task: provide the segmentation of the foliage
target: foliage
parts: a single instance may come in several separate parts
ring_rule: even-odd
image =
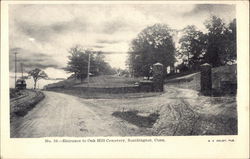
[[[187,26],[187,27],[183,29],[183,35],[180,39],[179,41],[180,45],[180,49],[178,51],[179,58],[181,58],[183,62],[182,65],[184,65],[180,68],[185,68],[194,70],[198,68],[198,66],[202,63],[202,59],[204,54],[205,48],[205,35],[200,31],[193,25],[189,26]]]
[[[167,25],[160,24],[156,24],[152,26],[150,26],[141,31],[134,40],[132,40],[130,48],[129,57],[127,62],[130,67],[130,68],[135,76],[149,76],[150,72],[150,67],[154,64],[158,62],[159,62],[166,66],[173,66],[175,61],[175,48],[173,40],[171,35],[171,31],[168,27]]]
[[[206,62],[211,64],[216,67],[218,66],[225,65],[227,62],[236,60],[236,20],[234,20],[230,23],[229,27],[224,23],[222,19],[215,16],[213,16],[205,22],[205,25],[208,30],[207,37],[207,44],[206,53],[204,57],[204,59]]]
[[[110,65],[104,61],[104,55],[99,51],[94,51],[87,49],[82,48],[80,45],[77,45],[69,49],[70,56],[68,56],[68,60],[69,58],[68,64],[65,70],[72,73],[75,78],[80,79],[82,80],[87,77],[88,71],[88,65],[89,55],[90,57],[90,73],[95,75],[106,74],[110,74],[114,73],[114,72]]]
[[[48,77],[48,76],[45,72],[38,68],[36,68],[28,72],[29,76],[33,76],[32,77],[34,81],[34,89],[36,89],[36,85],[38,80],[43,79],[47,79]]]
[[[105,75],[114,74],[117,72],[106,62],[105,61],[105,57],[101,51],[96,51],[98,52],[93,52],[93,60],[91,64],[92,65],[91,69],[93,74],[98,75]]]
[[[116,73],[120,76],[122,76],[129,77],[129,73],[130,75],[129,70],[125,69],[118,68],[117,70],[116,68]]]
[[[213,16],[206,20],[204,24],[207,29],[207,34],[200,31],[194,26],[188,26],[183,29],[183,34],[179,41],[180,47],[177,52],[177,57],[182,60],[182,63],[177,67],[183,71],[192,70],[197,70],[202,63],[208,63],[215,67],[221,66],[226,64],[231,62],[231,64],[236,62],[236,54],[237,56],[236,49],[237,44],[236,41],[236,19],[235,19],[227,25],[223,21],[220,17]]]
[[[186,63],[184,62],[181,63],[175,68],[179,69],[180,72],[187,72],[189,69]]]
[[[236,19],[235,19],[231,22],[230,22],[225,32],[225,39],[226,37],[225,46],[225,50],[223,58],[224,63],[228,62],[233,63],[237,62],[236,61],[237,55],[237,43],[236,38],[237,40],[236,33]]]

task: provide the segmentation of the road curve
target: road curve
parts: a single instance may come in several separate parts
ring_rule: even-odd
[[[94,99],[85,99],[60,93],[50,92],[44,92],[45,98],[23,117],[18,118],[11,123],[11,137],[20,138],[55,137],[79,137],[102,136],[150,136],[154,135],[157,136],[165,135],[163,136],[175,135],[179,136],[184,135],[233,135],[237,134],[237,113],[236,100],[231,97],[222,97],[218,98],[199,96],[197,92],[185,89],[180,89],[173,87],[168,87],[162,95],[155,97],[131,99],[126,100],[120,99],[102,99],[98,100]],[[159,117],[152,128],[138,126],[129,119],[137,120],[138,124],[143,121],[147,122],[152,121],[142,113],[151,113],[157,111],[159,112]],[[123,112],[129,110],[137,110],[142,114],[135,116],[133,114],[124,118],[118,118],[111,114],[115,112]]]
[[[26,138],[49,137],[72,137],[95,136],[117,136],[122,135],[121,132],[114,127],[112,127],[112,122],[114,122],[114,118],[108,114],[104,114],[100,115],[100,112],[96,113],[96,112],[89,108],[88,103],[82,99],[77,97],[59,93],[44,91],[45,99],[41,102],[25,116],[17,120],[11,124],[11,137],[16,138]],[[105,117],[105,120],[102,118]]]

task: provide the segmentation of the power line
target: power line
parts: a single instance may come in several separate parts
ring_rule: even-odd
[[[140,53],[142,52],[130,51],[125,52],[119,51],[121,52],[117,51],[102,51],[98,52],[92,52],[95,54],[125,54],[136,53]]]
[[[102,52],[99,54],[129,54],[129,52]]]

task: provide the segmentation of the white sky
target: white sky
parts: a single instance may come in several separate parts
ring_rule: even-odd
[[[205,30],[203,23],[210,15],[216,15],[222,18],[227,22],[235,18],[235,5],[187,5],[159,4],[137,5],[133,4],[123,5],[117,5],[113,4],[107,5],[100,4],[92,5],[77,4],[71,5],[67,4],[63,5],[50,4],[50,5],[41,4],[31,5],[20,5],[15,4],[9,6],[10,24],[10,71],[13,72],[13,51],[16,50],[19,52],[18,57],[24,64],[26,70],[36,67],[44,69],[49,76],[53,78],[66,78],[68,75],[61,69],[67,65],[68,49],[74,45],[79,44],[87,48],[92,48],[95,50],[100,50],[106,52],[122,52],[125,54],[111,54],[106,56],[106,60],[114,67],[119,68],[125,68],[125,63],[130,41],[143,29],[148,26],[157,23],[163,23],[168,25],[173,29],[181,29],[188,25],[196,25],[200,30]]]

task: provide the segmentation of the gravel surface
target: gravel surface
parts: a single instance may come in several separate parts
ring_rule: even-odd
[[[11,124],[11,137],[60,137],[64,136],[73,137],[96,136],[158,136],[164,136],[205,135],[232,135],[237,134],[237,118],[236,99],[232,97],[210,97],[200,96],[196,90],[182,89],[171,86],[165,86],[165,92],[159,96],[141,98],[111,99],[86,99],[60,93],[50,92],[44,92],[46,98],[41,102],[25,116],[20,118]]]

